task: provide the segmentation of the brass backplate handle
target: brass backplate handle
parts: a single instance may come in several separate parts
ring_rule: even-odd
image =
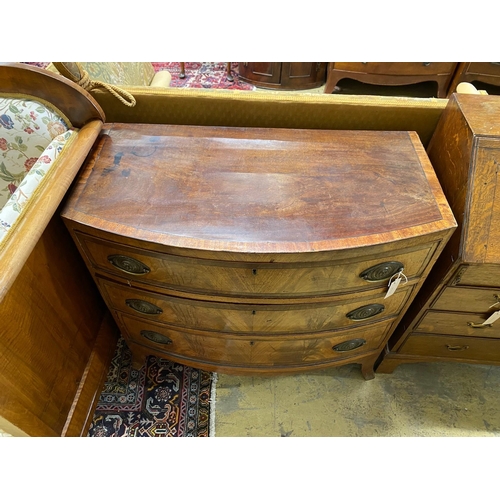
[[[137,299],[126,299],[125,302],[127,306],[138,312],[145,314],[154,315],[159,315],[164,311],[159,307],[146,301]]]
[[[383,305],[375,303],[376,304],[371,304],[360,307],[354,310],[347,313],[346,316],[353,321],[362,321],[382,313],[386,309]]]
[[[117,254],[109,255],[107,258],[111,265],[129,274],[137,275],[141,275],[146,274],[150,272],[150,268],[146,265],[138,260],[128,256]]]
[[[461,346],[458,345],[454,346],[450,345],[446,345],[447,349],[451,351],[461,351],[469,349],[469,345],[465,345]]]
[[[474,328],[481,328],[492,327],[492,324],[487,324],[477,323],[469,322],[468,321],[467,326]]]
[[[353,350],[358,348],[361,347],[366,344],[366,340],[361,338],[356,338],[358,339],[354,339],[343,342],[332,347],[333,350],[340,352],[344,352]]]
[[[171,339],[166,336],[154,331],[150,330],[141,330],[140,332],[141,336],[142,336],[151,341],[158,344],[167,345],[174,343]]]
[[[378,264],[367,269],[360,273],[359,277],[367,281],[372,282],[382,281],[386,280],[390,278],[395,274],[403,271],[404,267],[403,263],[396,261],[389,261]]]

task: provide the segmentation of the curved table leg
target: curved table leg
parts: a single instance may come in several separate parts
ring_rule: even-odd
[[[375,375],[374,370],[374,364],[373,360],[367,360],[361,364],[361,373],[365,380],[370,380],[374,379]]]
[[[233,82],[234,80],[234,78],[231,71],[231,64],[229,61],[227,64],[226,62],[226,67],[227,79],[228,81]]]

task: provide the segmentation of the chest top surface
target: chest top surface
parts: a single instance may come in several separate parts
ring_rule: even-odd
[[[467,94],[453,94],[472,131],[475,135],[496,137],[500,137],[500,96],[493,95]]]
[[[329,250],[385,242],[449,228],[454,220],[429,161],[416,133],[408,132],[301,130],[132,124],[108,124],[98,140],[64,212],[65,217],[107,231],[162,244],[201,249],[258,252],[287,252]]]

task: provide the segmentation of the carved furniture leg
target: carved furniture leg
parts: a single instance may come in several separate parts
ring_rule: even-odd
[[[146,358],[142,355],[138,355],[132,351],[132,368],[138,371],[142,368],[146,360]]]
[[[328,80],[325,86],[324,93],[327,94],[336,93],[341,91],[341,87],[337,86],[338,79],[336,78],[330,78],[332,79]]]
[[[231,82],[235,81],[231,71],[231,63],[229,62],[227,63],[226,64],[227,80]]]
[[[375,375],[374,369],[374,365],[378,356],[376,357],[368,358],[361,363],[361,373],[365,380],[370,380],[374,379]]]

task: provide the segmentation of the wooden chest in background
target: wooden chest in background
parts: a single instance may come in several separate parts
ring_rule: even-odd
[[[498,94],[500,91],[500,62],[462,62],[457,64],[457,68],[449,89],[449,95],[456,91],[457,85],[461,82],[468,82],[472,83],[478,88],[485,87],[481,84],[486,84],[496,86],[490,89],[488,86],[488,93]]]
[[[442,98],[446,97],[450,83],[458,63],[451,62],[328,62],[325,93],[331,93],[338,90],[338,83],[343,79],[347,78],[368,84],[398,86],[431,81],[436,83],[437,88],[436,97]]]
[[[427,280],[390,340],[384,358],[376,371],[389,374],[399,363],[426,361],[453,361],[500,364],[500,321],[496,321],[500,307],[500,190],[498,186],[498,173],[500,162],[500,96],[454,94],[442,116],[428,149],[428,153],[459,226],[441,255]]]
[[[361,363],[364,377],[373,378],[373,364],[457,225],[416,132],[341,131],[244,128],[130,124],[109,124],[97,142],[62,216],[139,366],[147,354],[155,354],[180,363],[220,372],[239,374],[295,372],[349,363]],[[389,285],[401,276],[401,285],[389,296]]]

